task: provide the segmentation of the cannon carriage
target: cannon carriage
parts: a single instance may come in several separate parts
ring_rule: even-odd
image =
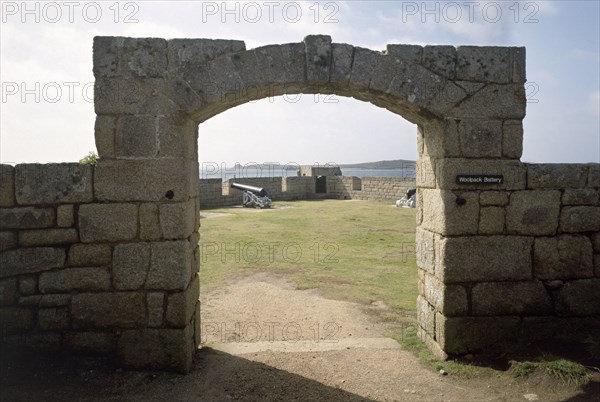
[[[232,188],[243,191],[243,198],[242,203],[243,207],[250,208],[271,208],[273,202],[267,196],[267,191],[263,188],[242,184],[233,182],[231,184]]]

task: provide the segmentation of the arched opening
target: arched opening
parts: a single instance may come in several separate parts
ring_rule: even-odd
[[[407,331],[414,337],[416,328],[417,269],[415,258],[415,209],[395,208],[396,196],[388,194],[400,180],[327,176],[324,195],[315,188],[316,177],[290,177],[289,182],[280,166],[323,165],[329,162],[371,161],[416,158],[416,127],[384,109],[349,98],[308,94],[303,101],[290,102],[283,96],[238,106],[201,123],[198,128],[199,158],[201,169],[200,198],[200,328],[203,353],[209,356],[219,352],[318,380],[332,387],[338,381],[332,367],[343,357],[354,364],[344,365],[346,381],[362,377],[359,372],[382,378],[391,376],[384,359],[406,359],[395,340],[402,340]],[[233,180],[268,188],[275,209],[257,212],[240,208],[241,194],[232,188],[228,193],[231,198],[220,197],[221,209],[213,196],[202,196],[203,190],[211,192],[211,183],[218,187],[222,181],[227,188]],[[368,158],[368,141],[379,141],[396,150],[378,158]],[[392,127],[385,135],[374,136],[368,126],[358,127],[358,116],[373,126],[375,118]],[[346,195],[333,192],[335,181],[358,181],[358,188],[348,188]],[[236,119],[243,120],[243,126],[236,131],[229,125],[222,130],[217,123]],[[294,179],[314,179],[310,186],[294,188]],[[278,168],[253,169],[257,164],[280,162]],[[280,132],[275,138],[263,132],[266,124]],[[414,173],[414,166],[404,165],[395,173]],[[339,148],[356,157],[339,161]],[[344,130],[355,128],[355,135],[335,129],[349,119]],[[381,364],[371,368],[367,362],[375,356],[381,359]],[[403,151],[398,136],[410,144],[411,152]],[[210,141],[216,158],[202,147]],[[306,120],[311,120],[300,130],[293,129]],[[329,130],[336,141],[325,141]],[[225,152],[218,153],[218,143],[227,148]],[[323,149],[308,151],[321,142]],[[288,119],[289,112],[295,112],[296,118]]]
[[[301,177],[313,180],[310,186],[293,189],[296,169],[287,181],[282,166],[321,165],[338,160],[341,141],[345,154],[355,152],[354,160],[366,162],[387,159],[416,159],[416,127],[383,109],[347,98],[308,94],[303,106],[299,101],[289,102],[282,96],[234,108],[200,124],[198,128],[201,173],[200,196],[201,223],[200,240],[201,334],[204,345],[232,353],[262,352],[266,350],[325,351],[357,345],[391,346],[384,336],[402,339],[404,331],[416,329],[417,268],[415,258],[415,210],[395,208],[395,201],[414,185],[414,165],[405,164],[387,173],[409,177],[369,178],[376,175],[364,171],[362,177],[329,177],[324,195],[315,188],[316,177]],[[269,189],[276,209],[262,213],[249,212],[240,207],[241,193],[226,189],[233,180]],[[369,141],[379,141],[396,150],[380,158],[364,159]],[[366,316],[357,310],[354,316],[345,312],[349,305],[332,300],[360,303],[374,318],[373,322],[364,323]],[[222,133],[217,130],[232,130],[231,125],[223,129],[210,121],[229,121],[243,119],[243,127],[236,132]],[[268,124],[280,132],[277,141],[256,131],[262,129],[268,116],[272,117]],[[385,135],[377,137],[371,133],[375,118],[392,127]],[[202,143],[226,146],[226,151],[213,158],[203,150]],[[359,128],[354,120],[347,122],[343,130],[354,129],[357,133],[344,135],[335,125],[343,126],[343,120],[360,117],[368,123]],[[324,142],[324,148],[307,157],[307,144]],[[296,111],[297,120],[277,119],[277,112]],[[327,301],[311,292],[294,292],[294,289],[317,289],[331,299]],[[308,119],[312,120],[301,132],[289,127]],[[394,137],[400,137],[413,149],[407,152]],[[279,167],[256,169],[257,165],[278,162]],[[350,184],[345,193],[336,192],[336,181],[340,185]],[[335,141],[322,141],[328,130],[332,130]],[[354,143],[358,137],[368,140],[361,144]],[[374,110],[368,118],[360,114]],[[324,112],[321,116],[314,116],[318,109]],[[365,200],[357,203],[343,199]]]
[[[89,207],[91,213],[126,209],[121,203],[135,200],[139,218],[138,242],[150,242],[150,271],[159,274],[154,282],[135,283],[149,310],[148,291],[159,291],[164,302],[153,304],[158,317],[151,328],[123,331],[116,350],[125,363],[136,366],[173,366],[182,371],[189,370],[192,356],[201,336],[197,288],[200,253],[198,233],[200,201],[197,124],[240,104],[271,96],[319,93],[353,97],[396,113],[417,126],[417,172],[416,251],[419,270],[419,296],[417,305],[419,336],[439,358],[481,350],[484,346],[512,338],[520,326],[519,320],[492,318],[497,310],[474,313],[469,300],[472,284],[489,280],[499,289],[505,289],[502,281],[524,279],[515,273],[502,271],[502,249],[523,251],[511,257],[516,267],[527,266],[520,262],[532,245],[528,239],[516,236],[503,225],[489,226],[481,216],[506,212],[501,196],[480,202],[480,193],[490,190],[505,192],[525,189],[526,168],[520,162],[524,108],[524,49],[471,47],[390,45],[382,52],[332,42],[330,36],[307,36],[303,42],[268,46],[246,51],[244,42],[227,40],[96,38],[94,46],[95,75],[96,141],[101,158],[94,175],[94,200],[114,204]],[[485,183],[457,182],[457,175],[483,175],[504,176],[503,182]],[[488,337],[480,337],[492,320],[503,324]],[[501,250],[491,257],[495,264],[480,264],[491,250]],[[163,266],[155,256],[164,255],[174,264]],[[145,353],[149,345],[162,345],[157,353]],[[127,256],[135,254],[135,247],[130,246]],[[461,335],[463,327],[471,332]]]

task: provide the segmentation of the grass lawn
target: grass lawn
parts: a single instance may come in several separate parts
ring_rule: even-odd
[[[201,220],[200,237],[201,268],[200,273],[201,286],[211,289],[229,279],[259,271],[275,272],[284,274],[294,281],[299,289],[320,288],[328,298],[364,303],[383,301],[394,309],[414,312],[417,294],[417,270],[415,258],[415,209],[395,208],[392,203],[376,201],[353,201],[328,200],[320,201],[274,202],[275,210],[251,210],[240,208],[228,208],[205,210],[200,213],[226,213],[231,215]]]

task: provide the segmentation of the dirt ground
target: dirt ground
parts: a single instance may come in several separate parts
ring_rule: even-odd
[[[366,308],[356,304],[325,299],[315,290],[297,290],[286,279],[272,274],[255,273],[219,288],[202,292],[202,314],[203,346],[197,353],[193,370],[187,375],[156,372],[134,372],[115,369],[110,361],[95,357],[43,355],[23,356],[4,351],[1,360],[0,401],[67,400],[73,401],[104,400],[155,401],[451,401],[583,401],[600,400],[600,378],[596,375],[591,382],[582,387],[562,384],[545,377],[533,377],[526,381],[489,369],[471,378],[437,373],[422,363],[412,353],[402,350],[395,341],[384,337],[386,325],[373,319],[372,310],[387,309],[380,302]]]

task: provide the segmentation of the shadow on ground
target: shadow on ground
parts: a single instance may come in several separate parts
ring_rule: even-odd
[[[197,351],[193,370],[187,375],[159,372],[137,371],[123,371],[115,368],[114,363],[104,358],[42,353],[37,354],[3,351],[0,357],[0,400],[15,401],[48,400],[76,400],[80,401],[111,400],[146,401],[150,400],[253,401],[304,401],[308,400],[366,402],[370,400],[337,388],[330,387],[313,380],[259,363],[208,348]]]

